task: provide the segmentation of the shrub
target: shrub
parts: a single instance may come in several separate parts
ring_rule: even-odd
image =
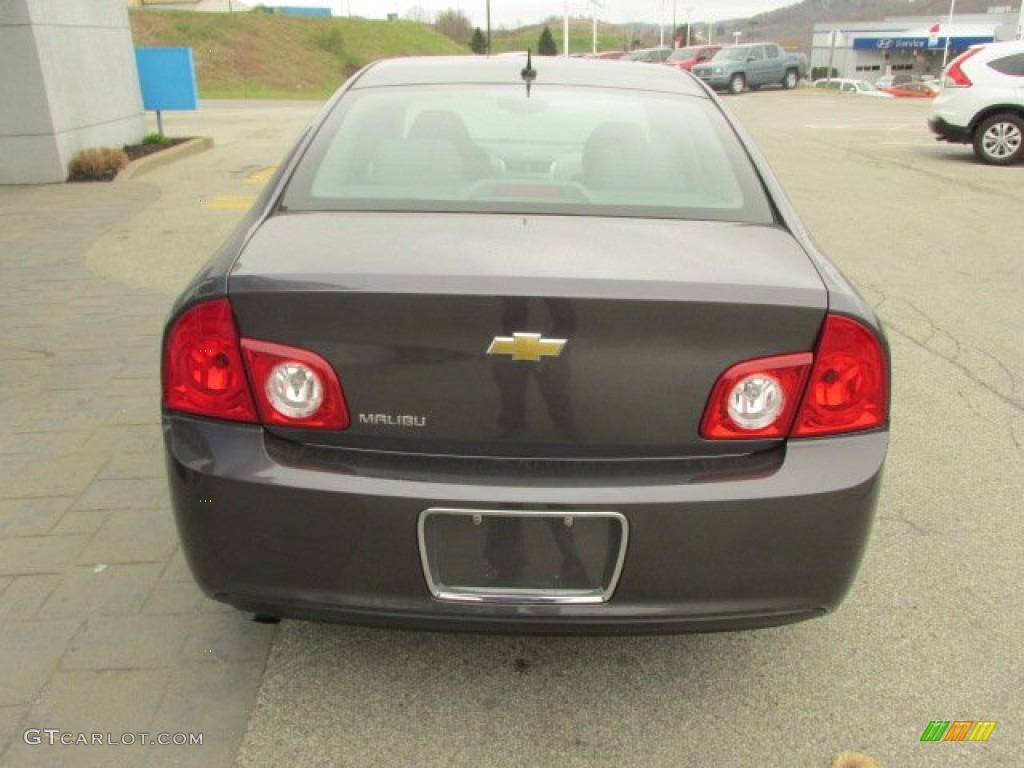
[[[154,132],[145,135],[141,141],[141,145],[165,145],[170,144],[172,140],[163,134],[158,132]]]
[[[102,147],[85,150],[74,155],[69,164],[69,181],[109,181],[114,179],[119,171],[125,167],[129,161],[127,154],[121,149],[106,148]]]

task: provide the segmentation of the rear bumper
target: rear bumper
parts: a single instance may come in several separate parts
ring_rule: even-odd
[[[970,142],[971,138],[969,130],[965,127],[953,125],[940,116],[933,116],[928,119],[928,127],[938,140],[961,144]]]
[[[888,439],[886,432],[794,443],[751,471],[674,478],[647,474],[637,480],[582,482],[592,471],[532,484],[528,474],[513,484],[505,477],[459,476],[460,459],[425,478],[391,472],[386,461],[336,461],[330,467],[281,454],[260,428],[164,414],[164,433],[171,498],[185,554],[199,586],[214,598],[255,613],[408,628],[531,633],[644,633],[740,629],[788,623],[818,616],[835,608],[849,589],[862,556],[872,521]],[[543,510],[560,514],[606,511],[621,515],[628,523],[628,545],[615,591],[607,601],[596,604],[496,604],[438,600],[430,592],[421,562],[416,526],[424,509],[439,507],[457,509]]]

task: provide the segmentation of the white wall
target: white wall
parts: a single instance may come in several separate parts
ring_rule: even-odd
[[[1,0],[0,5],[0,105],[0,184],[63,182],[67,178],[69,161],[76,152],[97,146],[116,147],[140,141],[145,127],[132,38],[124,0],[90,0],[81,3],[64,0]]]

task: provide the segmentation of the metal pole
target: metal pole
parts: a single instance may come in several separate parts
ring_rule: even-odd
[[[592,54],[596,55],[597,51],[597,28],[596,5],[591,4],[592,12]]]
[[[486,5],[486,20],[487,36],[486,41],[487,51],[487,55],[490,56],[492,52],[491,22],[491,11],[490,0],[487,0]]]
[[[664,47],[665,31],[665,26],[664,22],[665,16],[665,0],[661,0],[661,11],[659,23],[660,30],[659,41],[659,47]]]
[[[564,4],[563,37],[564,57],[569,58],[569,0],[565,0]]]
[[[677,16],[677,0],[673,0],[672,7],[672,24],[671,28],[672,44],[672,49],[676,48]]]
[[[826,78],[827,82],[831,82],[835,53],[837,42],[838,30],[833,29],[831,33],[831,43]]]
[[[944,71],[946,67],[951,45],[951,31],[955,9],[955,0],[951,0],[950,13],[949,12],[948,28],[946,32],[942,69]]]

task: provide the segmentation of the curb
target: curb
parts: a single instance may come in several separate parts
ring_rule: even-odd
[[[146,173],[156,168],[186,157],[211,149],[214,145],[213,139],[209,137],[201,137],[188,140],[165,150],[148,155],[132,162],[117,174],[114,181],[129,180]]]

